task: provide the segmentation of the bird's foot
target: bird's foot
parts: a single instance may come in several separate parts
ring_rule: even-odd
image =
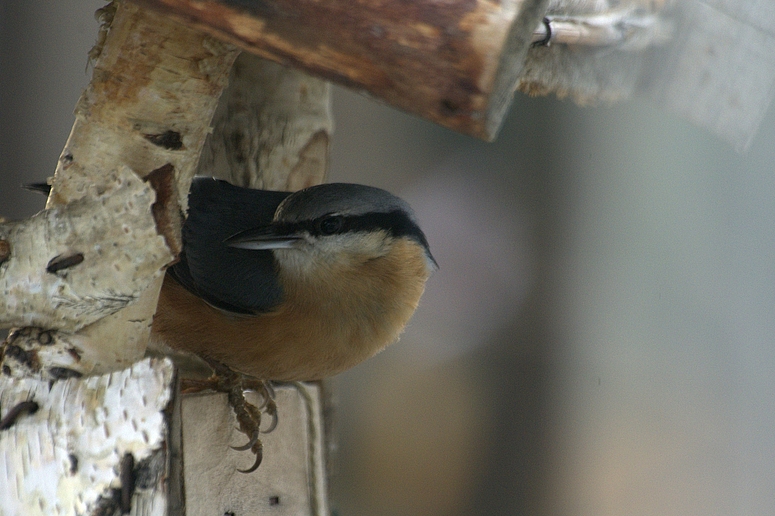
[[[206,380],[183,379],[181,383],[181,389],[184,394],[210,390],[227,393],[228,401],[234,412],[241,432],[248,436],[249,440],[244,446],[231,447],[235,450],[240,451],[251,450],[257,458],[254,463],[249,469],[237,471],[245,473],[253,472],[260,466],[263,456],[263,445],[259,437],[262,415],[262,411],[272,417],[271,425],[262,433],[269,433],[276,428],[278,421],[277,409],[274,390],[269,382],[248,377],[232,370],[221,363],[211,360],[206,360],[213,369],[215,374]],[[247,401],[244,396],[244,390],[254,390],[262,397],[262,403],[258,406]]]

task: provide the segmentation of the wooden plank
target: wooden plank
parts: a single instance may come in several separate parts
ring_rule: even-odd
[[[204,516],[230,514],[293,516],[303,515],[320,516],[329,515],[324,460],[324,443],[321,412],[321,391],[318,384],[282,385],[276,389],[279,419],[278,426],[273,432],[261,435],[264,448],[264,458],[260,467],[254,473],[244,474],[236,470],[248,468],[255,459],[251,453],[232,450],[230,446],[243,445],[247,438],[236,429],[236,420],[224,394],[213,393],[185,396],[182,401],[182,409],[187,516]],[[245,393],[249,402],[256,403],[260,401],[255,393]]]

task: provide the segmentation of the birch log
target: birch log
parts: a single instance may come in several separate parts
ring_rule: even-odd
[[[233,47],[130,4],[113,3],[102,12],[108,23],[103,44],[97,49],[93,78],[76,107],[76,120],[54,176],[46,210],[27,221],[0,224],[0,322],[0,326],[19,325],[2,347],[0,450],[0,512],[4,515],[64,514],[113,514],[160,515],[181,513],[180,430],[167,408],[175,390],[171,363],[166,360],[139,361],[145,352],[164,268],[180,249],[180,216],[218,98],[227,82],[228,72],[238,52]]]
[[[327,171],[329,146],[333,129],[330,83],[299,71],[243,52],[237,59],[232,69],[229,86],[224,93],[213,120],[213,131],[203,151],[198,170],[198,175],[211,175],[244,187],[283,191],[293,191],[324,182]]]
[[[9,259],[3,264],[0,280],[2,322],[19,326],[36,326],[73,332],[131,304],[159,273],[161,269],[172,257],[151,216],[151,208],[155,200],[155,192],[126,166],[121,166],[117,171],[103,175],[104,186],[89,185],[84,188],[85,197],[40,212],[29,220],[0,226],[0,239],[9,243]]]
[[[122,514],[124,508],[132,514],[147,516],[168,514],[168,507],[180,507],[180,492],[169,488],[180,485],[174,435],[179,429],[173,428],[174,400],[174,380],[172,364],[167,360],[144,360],[125,370],[82,380],[72,379],[51,383],[41,379],[0,377],[0,415],[5,424],[0,431],[0,513],[4,516],[73,516],[81,514]],[[24,404],[26,408],[14,415],[13,411]]]
[[[180,211],[185,208],[188,189],[219,98],[238,50],[230,46],[129,3],[113,3],[103,11],[110,22],[104,41],[97,53],[92,80],[76,105],[74,126],[59,160],[45,212],[20,223],[0,225],[0,240],[8,251],[0,267],[0,327],[35,325],[43,330],[16,332],[13,344],[6,347],[2,368],[9,374],[62,372],[65,365],[72,374],[102,373],[128,366],[144,356],[164,268],[180,250]],[[47,367],[46,356],[55,360]]]

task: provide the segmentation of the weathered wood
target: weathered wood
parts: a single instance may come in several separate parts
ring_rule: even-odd
[[[160,11],[181,22],[208,32],[259,56],[292,66],[352,88],[362,90],[395,106],[459,131],[488,139],[493,138],[509,105],[533,31],[543,16],[546,0],[506,0],[499,2],[484,0],[454,0],[442,2],[423,0],[389,2],[371,0],[354,3],[349,0],[329,0],[323,3],[298,0],[237,1],[229,0],[138,0],[141,4]]]
[[[193,395],[184,397],[182,406],[187,516],[203,516],[229,514],[255,514],[324,516],[329,514],[328,510],[322,417],[320,413],[321,402],[320,389],[316,384],[296,384],[277,387],[279,419],[277,428],[272,433],[260,435],[264,445],[264,459],[258,470],[248,475],[236,471],[250,466],[254,458],[250,453],[234,451],[229,447],[243,444],[247,438],[236,430],[233,412],[228,405],[224,394]],[[257,403],[257,396],[246,393],[247,400]]]

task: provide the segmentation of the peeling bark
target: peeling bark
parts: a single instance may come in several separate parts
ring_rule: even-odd
[[[85,197],[67,204],[44,210],[27,220],[0,225],[0,238],[13,244],[11,253],[0,269],[0,326],[31,326],[74,332],[133,303],[153,280],[161,275],[161,270],[173,257],[157,230],[150,210],[156,198],[153,190],[130,170],[123,167],[113,174],[105,174],[109,186],[101,191],[91,188]]]
[[[167,497],[167,486],[177,482],[170,446],[174,439],[170,436],[174,387],[173,366],[168,360],[145,360],[127,369],[107,375],[53,382],[30,378],[23,379],[0,377],[0,414],[8,424],[0,432],[0,514],[7,516],[38,514],[65,516],[80,514],[112,514],[111,507],[120,507],[120,493],[127,484],[126,470],[120,474],[126,456],[133,457],[132,476],[135,480],[129,504],[138,505],[133,514],[166,514],[171,501]],[[17,410],[26,405],[27,410]]]
[[[36,373],[55,378],[64,368],[78,374],[94,374],[123,368],[144,357],[165,265],[172,262],[181,249],[180,229],[190,183],[218,101],[238,52],[234,47],[129,3],[117,2],[100,11],[105,21],[99,43],[92,54],[95,60],[92,80],[76,105],[74,126],[59,160],[45,211],[25,221],[0,225],[0,294],[0,327],[31,326],[51,334],[53,343],[42,348],[35,331],[16,332],[12,352],[35,353],[40,363]],[[36,370],[9,356],[7,346],[2,370],[19,377]],[[74,348],[81,360],[72,359]]]

